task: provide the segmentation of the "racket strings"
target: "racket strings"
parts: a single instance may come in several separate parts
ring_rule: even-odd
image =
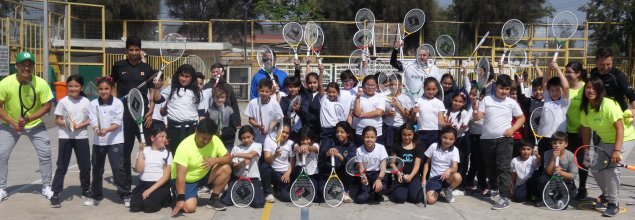
[[[569,201],[569,193],[566,184],[562,181],[562,177],[558,176],[553,176],[551,180],[548,183],[543,193],[543,199],[547,207],[551,209],[560,210],[564,209],[568,205]]]
[[[254,194],[253,187],[250,181],[246,179],[238,179],[234,184],[232,188],[231,195],[232,200],[235,204],[236,206],[240,207],[244,207],[249,205],[252,201],[254,197]]]
[[[345,189],[340,179],[335,176],[331,176],[327,181],[327,182],[325,186],[324,198],[326,203],[332,206],[334,206],[338,205],[342,201],[344,193],[345,193]]]
[[[501,37],[503,41],[506,46],[510,47],[516,44],[524,35],[524,24],[520,21],[516,19],[513,19],[506,22],[503,27]]]
[[[309,205],[312,201],[315,195],[315,191],[314,186],[308,176],[303,175],[298,178],[292,186],[290,191],[291,199],[293,203],[299,206],[305,206]]]
[[[418,9],[411,9],[406,15],[404,19],[404,23],[403,27],[404,31],[406,34],[410,34],[415,32],[422,28],[425,23],[425,14],[422,10]]]

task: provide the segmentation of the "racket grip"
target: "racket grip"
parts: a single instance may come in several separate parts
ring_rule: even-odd
[[[323,59],[319,58],[319,55],[317,59],[318,63],[318,64],[322,64],[322,60]]]
[[[330,159],[331,159],[331,165],[334,166],[335,166],[335,157],[333,154]]]
[[[155,83],[158,82],[161,77],[163,71],[162,70],[158,72],[156,78],[155,76],[154,81]]]
[[[499,65],[503,65],[504,60],[506,55],[506,52],[504,52],[501,57],[500,62],[499,60]]]
[[[298,54],[296,53],[294,53],[294,59],[297,59],[295,60],[299,59],[298,56]]]
[[[553,58],[552,59],[552,60],[554,63],[557,59],[559,53],[557,50],[554,54]]]

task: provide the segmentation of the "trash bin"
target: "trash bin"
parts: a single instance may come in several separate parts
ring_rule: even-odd
[[[67,87],[66,82],[55,82],[54,84],[56,92],[55,91],[56,101],[58,102],[67,95]]]

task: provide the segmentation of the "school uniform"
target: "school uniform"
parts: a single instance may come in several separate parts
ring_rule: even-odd
[[[301,89],[302,101],[299,115],[302,121],[303,125],[310,128],[312,134],[321,134],[321,128],[320,115],[321,105],[320,101],[323,97],[317,92],[312,93],[307,89]],[[317,138],[320,136],[315,135],[312,139]],[[299,142],[299,139],[294,141]]]
[[[459,163],[458,172],[462,177],[466,177],[468,170],[469,159],[471,152],[469,139],[468,137],[469,127],[467,127],[472,116],[472,108],[467,108],[469,109],[451,112],[447,116],[451,121],[457,131],[457,137],[455,141],[455,145],[459,149],[459,153],[462,163]],[[462,126],[467,126],[466,130],[461,129]]]
[[[249,118],[253,118],[257,123],[263,125],[267,127],[272,123],[273,118],[279,117],[283,115],[282,109],[276,100],[271,96],[268,103],[260,103],[258,100],[262,98],[254,99],[250,100],[243,114]],[[267,134],[263,134],[257,127],[252,126],[255,132],[254,142],[258,143],[263,144]]]
[[[306,162],[304,165],[306,174],[315,187],[319,186],[318,176],[319,178],[318,161],[318,156],[320,147],[317,143],[313,143],[312,146],[318,148],[318,152],[311,152],[307,155],[303,155],[296,152],[295,154],[296,162],[296,166],[292,173],[292,179],[295,180],[299,175],[303,167],[303,162]],[[313,202],[320,202],[323,200],[322,191],[317,189],[316,190],[314,200]],[[294,151],[297,151],[300,146],[296,143],[294,146]],[[303,161],[303,157],[306,159]]]
[[[103,199],[103,187],[102,182],[103,178],[105,158],[108,157],[113,174],[114,182],[117,188],[117,193],[122,198],[128,197],[130,193],[130,185],[127,184],[126,171],[124,167],[125,156],[123,146],[124,141],[123,128],[123,124],[124,104],[118,99],[111,96],[109,100],[104,101],[100,98],[91,101],[89,109],[90,124],[94,129],[99,126],[97,114],[99,114],[100,122],[102,129],[109,127],[113,124],[120,126],[115,130],[108,133],[103,137],[96,135],[93,136],[92,162],[93,169],[92,192],[92,199],[99,201]]]
[[[535,190],[536,187],[534,174],[535,176],[537,169],[540,165],[536,157],[532,155],[529,158],[523,161],[520,157],[516,157],[512,159],[511,166],[512,172],[516,174],[516,178],[514,188],[514,193],[513,198],[515,201],[522,202],[526,201],[532,197],[537,197],[539,192]]]
[[[295,158],[295,154],[293,150],[294,141],[288,140],[281,145],[279,145],[269,138],[265,140],[264,149],[265,152],[269,152],[273,155],[278,147],[282,154],[278,157],[270,164],[271,172],[267,173],[261,171],[261,176],[265,198],[268,194],[273,194],[276,199],[283,202],[291,202],[289,193],[291,185],[293,182],[294,177],[290,175],[290,179],[288,183],[282,183],[281,178],[288,169],[293,169],[289,161],[291,158]],[[273,189],[271,186],[273,183]]]
[[[446,110],[442,101],[436,98],[429,99],[425,97],[415,99],[419,109],[417,121],[418,127],[419,141],[424,144],[423,147],[425,149],[433,143],[438,142],[439,138],[439,130],[440,128],[438,118],[438,114],[446,111]]]
[[[356,155],[360,155],[365,156],[368,160],[366,172],[366,176],[368,180],[368,185],[359,184],[357,193],[353,199],[355,203],[359,204],[363,204],[371,201],[375,201],[380,202],[383,198],[382,191],[378,192],[374,192],[373,187],[374,182],[376,181],[380,174],[380,162],[389,157],[384,146],[380,144],[376,143],[374,148],[371,152],[367,151],[364,145],[358,147],[356,151]]]
[[[88,140],[87,128],[86,127],[72,131],[69,128],[60,126],[58,130],[58,141],[59,145],[58,153],[57,168],[53,178],[52,191],[59,194],[63,189],[64,178],[67,172],[73,150],[75,151],[76,160],[80,171],[80,185],[82,190],[82,194],[87,194],[90,190],[90,174],[91,170],[90,157],[90,148]],[[73,99],[68,95],[59,101],[55,110],[54,115],[66,118],[67,114],[74,123],[81,123],[89,119],[88,109],[90,105],[90,101],[86,97],[80,96],[79,99]]]
[[[251,201],[250,207],[256,208],[260,208],[264,207],[265,200],[263,194],[260,173],[258,165],[259,158],[261,157],[262,145],[254,142],[248,147],[241,144],[235,146],[232,150],[231,154],[257,152],[257,156],[251,159],[251,162],[248,170],[246,166],[239,169],[241,170],[234,170],[228,185],[228,190],[231,192],[233,186],[240,176],[244,175],[251,180],[254,187],[254,197],[252,203]],[[234,205],[231,199],[231,193],[226,193],[222,194],[221,201],[222,203],[228,206]],[[234,157],[232,160],[232,164],[242,163],[245,158]]]
[[[341,104],[338,102],[329,100],[325,94],[320,100],[321,106],[321,110],[319,115],[320,117],[321,130],[320,137],[320,145],[324,147],[329,148],[335,145],[335,138],[336,124],[341,120],[337,116],[335,112],[335,106]]]
[[[502,189],[500,192],[501,197],[509,198],[509,194],[510,182],[511,169],[510,165],[513,153],[513,139],[510,137],[504,137],[504,131],[512,127],[511,123],[512,119],[523,114],[521,109],[517,102],[508,97],[500,99],[493,94],[485,97],[480,105],[478,111],[484,113],[482,134],[480,144],[486,171],[491,189],[492,190]]]
[[[170,140],[168,147],[169,150],[174,154],[181,141],[186,137],[194,133],[198,123],[199,109],[205,109],[206,106],[202,105],[203,96],[199,95],[199,100],[197,100],[193,90],[181,88],[174,92],[170,99],[170,94],[172,90],[172,87],[166,87],[161,92],[162,100],[166,100],[167,110],[167,134]]]
[[[384,139],[383,132],[381,128],[383,123],[382,115],[376,117],[370,118],[361,118],[353,117],[353,121],[355,132],[355,136],[354,143],[357,145],[362,145],[363,143],[362,132],[365,127],[370,126],[377,128],[377,142],[383,145]],[[385,96],[380,94],[376,94],[372,96],[368,96],[367,94],[363,94],[360,98],[360,101],[359,101],[362,112],[371,112],[379,109],[383,111],[386,107]],[[353,105],[358,101],[354,100]]]
[[[383,119],[383,127],[382,127],[385,143],[386,148],[389,154],[397,149],[401,144],[401,127],[407,120],[404,115],[402,115],[400,110],[396,106],[392,106],[387,99],[385,112],[389,111],[394,110],[396,113],[394,117],[390,117],[388,116]],[[404,94],[400,94],[397,96],[397,100],[406,111],[409,111],[414,105],[411,98]]]
[[[544,153],[551,148],[551,135],[557,131],[567,132],[566,116],[569,106],[570,100],[562,97],[558,100],[552,100],[549,92],[547,89],[544,93],[543,113],[547,110],[551,111],[553,113],[553,117],[545,117],[546,114],[542,114],[543,117],[540,118],[540,125],[538,129],[538,134],[544,134],[544,137],[540,141],[538,145],[540,155],[544,157]]]
[[[158,211],[162,208],[168,206],[171,201],[170,185],[167,181],[157,189],[155,189],[145,200],[142,195],[146,190],[150,188],[163,177],[165,168],[170,169],[173,158],[168,149],[154,150],[149,146],[146,147],[144,147],[143,154],[138,154],[137,157],[144,157],[144,170],[139,176],[139,183],[133,190],[130,205],[130,212],[138,212],[142,211],[146,213],[153,213]]]
[[[484,168],[484,163],[481,148],[480,142],[480,138],[482,133],[483,125],[483,119],[477,121],[473,120],[473,119],[469,121],[468,128],[469,126],[468,139],[470,144],[470,148],[469,167],[467,175],[463,179],[463,186],[472,186],[476,176],[478,188],[480,189],[487,189],[486,172]]]
[[[430,166],[429,177],[427,181],[426,188],[426,192],[431,191],[435,191],[439,192],[442,188],[447,188],[450,186],[448,182],[441,180],[441,176],[450,166],[451,168],[453,162],[461,163],[460,162],[459,150],[454,146],[452,146],[445,150],[437,143],[433,143],[424,153],[425,156],[431,159]]]
[[[392,193],[392,201],[396,203],[403,203],[407,201],[411,203],[418,203],[423,201],[423,194],[421,182],[421,172],[417,172],[415,176],[409,182],[405,182],[399,183],[395,178],[394,185],[395,183]],[[396,149],[396,156],[402,159],[404,163],[404,167],[402,173],[405,175],[409,175],[412,171],[415,165],[416,158],[423,159],[423,152],[420,147],[415,147],[412,149],[406,149],[402,148]],[[422,166],[419,168],[422,169]]]
[[[295,141],[298,137],[298,133],[301,128],[302,128],[303,124],[301,118],[300,120],[299,112],[295,112],[291,110],[291,98],[288,96],[283,96],[280,100],[280,106],[284,116],[290,119],[291,127],[291,132],[289,138],[290,139]],[[298,93],[297,97],[298,95],[301,99],[302,98]]]

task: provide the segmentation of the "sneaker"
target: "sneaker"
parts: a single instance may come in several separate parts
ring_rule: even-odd
[[[89,191],[83,191],[81,194],[80,198],[83,199],[91,198],[92,197],[92,193]]]
[[[454,201],[453,190],[449,188],[444,188],[446,189],[443,189],[446,201],[449,203],[453,203]]]
[[[603,216],[610,217],[612,217],[618,214],[620,210],[619,206],[615,203],[608,203],[608,204],[604,212],[603,211]]]
[[[577,192],[577,194],[575,198],[575,200],[580,201],[586,199],[587,195],[588,197],[587,189],[585,188],[579,188]]]
[[[207,203],[207,208],[213,209],[217,211],[224,211],[226,210],[226,206],[222,203],[221,202],[219,198],[210,197],[210,198]]]
[[[131,207],[130,206],[131,197],[130,196],[126,196],[123,198],[124,206],[127,208]]]
[[[43,197],[47,199],[51,199],[51,197],[52,197],[54,193],[52,191],[50,186],[43,186],[41,194],[42,196]]]
[[[97,206],[100,202],[102,200],[95,200],[91,198],[89,198],[87,199],[83,202],[84,207],[85,206]]]
[[[499,210],[503,209],[508,208],[510,204],[509,203],[509,199],[504,197],[501,197],[492,207],[493,210]]]
[[[452,191],[452,195],[455,196],[463,196],[465,195],[465,191],[458,189],[454,189],[456,190]]]
[[[353,201],[352,199],[346,191],[343,196],[343,203],[352,203]]]
[[[59,195],[53,195],[49,201],[50,201],[50,207],[53,208],[57,208],[61,207],[61,204]]]
[[[268,194],[270,195],[266,196],[265,201],[269,203],[275,203],[276,200],[272,194]]]
[[[203,186],[201,187],[200,187],[197,193],[200,195],[203,194],[207,194],[211,191],[210,190],[207,186]]]
[[[8,195],[6,191],[5,190],[0,188],[0,202],[4,201],[4,200],[8,199]]]
[[[490,199],[493,201],[495,201],[499,199],[500,197],[499,191],[497,190],[490,190]]]
[[[600,195],[598,199],[599,201],[596,200],[596,204],[595,202],[594,208],[597,210],[603,211],[607,208],[607,204],[608,202],[604,195]]]

